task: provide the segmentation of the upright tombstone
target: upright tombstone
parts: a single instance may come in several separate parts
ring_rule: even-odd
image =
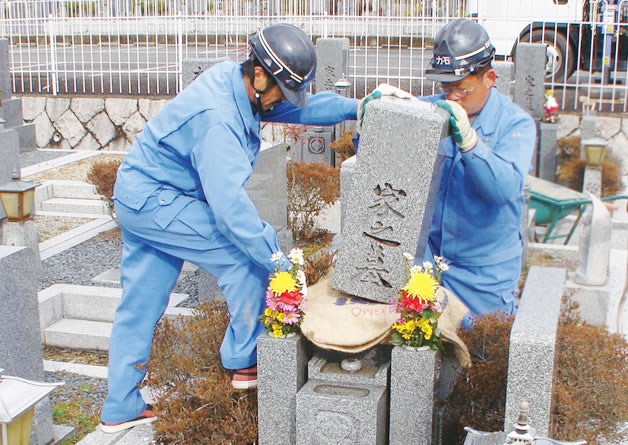
[[[23,119],[22,104],[21,98],[12,98],[12,86],[9,68],[9,47],[7,39],[0,39],[0,119],[4,119],[6,128],[16,131],[19,141],[18,146],[19,152],[34,151],[36,147],[35,124],[25,124]]]
[[[557,158],[557,139],[558,123],[545,123],[541,122],[539,129],[538,177],[548,181],[554,182],[556,178]]]
[[[2,142],[0,145],[0,185],[4,185],[11,181],[14,171],[19,171],[20,167],[19,158],[20,149],[19,144],[19,135],[14,129],[6,128],[6,124],[3,119],[0,118],[0,139]]]
[[[535,121],[537,126],[537,141],[535,153],[532,160],[532,173],[536,176],[538,173],[538,137],[540,121],[543,115],[545,70],[546,60],[546,48],[544,44],[528,43],[520,43],[517,45],[515,71],[514,102],[530,114]]]
[[[0,362],[6,374],[37,381],[43,381],[43,363],[37,294],[37,280],[33,278],[33,268],[37,267],[38,259],[29,247],[13,247],[0,245]],[[36,406],[30,444],[35,445],[48,445],[53,439],[52,413],[49,399],[46,398]]]
[[[494,61],[492,65],[496,72],[497,78],[495,84],[495,86],[499,92],[507,96],[512,99],[513,97],[514,82],[515,78],[514,73],[514,63],[505,61]]]
[[[199,75],[213,66],[228,59],[226,56],[221,58],[212,58],[202,59],[198,58],[184,59],[182,62],[182,89],[184,89],[198,77]]]
[[[403,252],[416,253],[419,258],[425,250],[441,176],[444,157],[438,154],[439,142],[447,135],[448,119],[434,105],[416,100],[405,100],[392,97],[385,97],[368,105],[365,115],[364,129],[361,135],[359,153],[352,179],[351,189],[348,193],[342,231],[341,247],[338,256],[333,286],[338,290],[374,301],[387,302],[394,296],[405,280]]]
[[[315,92],[334,91],[336,82],[341,79],[348,69],[349,39],[345,38],[319,38],[316,43],[317,64],[315,82]],[[329,146],[330,142],[340,135],[335,135],[334,126],[310,127],[302,135],[294,147],[293,159],[298,162],[321,162],[331,165],[335,165],[335,153]]]
[[[612,223],[610,213],[601,201],[594,194],[588,193],[592,201],[592,206],[587,211],[583,219],[584,226],[579,243],[579,262],[574,277],[575,282],[582,285],[599,286],[606,284],[608,277],[609,259],[611,244]]]

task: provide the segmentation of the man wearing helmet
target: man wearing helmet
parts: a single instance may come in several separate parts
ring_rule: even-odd
[[[255,388],[256,384],[256,338],[265,330],[257,318],[264,308],[268,275],[275,269],[270,256],[280,251],[276,234],[269,224],[261,220],[245,189],[259,153],[261,137],[260,120],[329,126],[356,117],[357,101],[327,92],[310,96],[305,91],[315,74],[316,58],[311,40],[303,31],[289,24],[276,24],[265,28],[252,38],[250,59],[240,65],[228,60],[216,65],[201,75],[162,109],[137,137],[119,170],[114,192],[115,208],[124,244],[121,266],[122,301],[116,312],[111,336],[108,377],[109,390],[101,412],[101,430],[112,433],[155,420],[152,408],[144,402],[137,386],[144,376],[151,348],[153,331],[163,313],[184,261],[190,261],[217,277],[231,317],[220,351],[224,368],[235,370],[232,385],[239,389]]]
[[[470,315],[499,311],[514,313],[519,281],[523,241],[521,223],[524,202],[522,191],[530,165],[535,143],[536,131],[533,121],[529,115],[494,88],[496,74],[491,64],[495,51],[485,30],[476,22],[466,19],[458,19],[441,28],[434,41],[434,54],[425,77],[438,83],[441,94],[423,98],[444,108],[450,115],[452,137],[444,140],[440,147],[446,158],[427,249],[424,259],[431,260],[433,255],[440,255],[448,260],[451,269],[442,276],[443,285],[454,292],[470,308],[470,313],[462,324],[468,326]]]

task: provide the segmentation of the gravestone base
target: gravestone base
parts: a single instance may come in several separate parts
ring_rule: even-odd
[[[23,222],[5,222],[0,232],[0,244],[6,246],[16,246],[27,247],[31,249],[35,260],[32,265],[33,276],[40,276],[42,272],[39,247],[39,236],[34,220],[28,220]]]
[[[389,444],[401,444],[410,443],[420,445],[430,445],[432,441],[432,424],[434,404],[434,394],[440,371],[441,357],[437,352],[430,349],[423,349],[415,350],[411,348],[394,347],[391,354],[390,405],[390,421]]]
[[[540,124],[539,147],[539,178],[553,182],[555,181],[557,161],[557,138],[558,124],[552,123],[542,123]]]
[[[257,340],[258,378],[258,433],[259,445],[294,445],[296,441],[296,395],[306,382],[307,376],[308,347],[306,339],[299,333],[293,337],[276,339],[264,333]]]
[[[296,445],[325,445],[329,444],[346,445],[386,445],[386,422],[387,388],[383,386],[355,385],[333,383],[312,379],[307,382],[297,394],[297,440]]]

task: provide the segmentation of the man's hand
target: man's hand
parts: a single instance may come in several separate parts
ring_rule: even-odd
[[[368,95],[359,101],[357,111],[357,132],[360,133],[363,122],[365,108],[366,104],[372,100],[381,98],[383,96],[393,96],[406,99],[410,99],[414,97],[409,93],[399,88],[386,84],[381,84]]]
[[[448,100],[438,100],[436,105],[446,110],[450,115],[450,123],[452,127],[452,136],[462,152],[468,151],[474,148],[477,142],[477,136],[475,131],[471,126],[466,111],[456,102]]]

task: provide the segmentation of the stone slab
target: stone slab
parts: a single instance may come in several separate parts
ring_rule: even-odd
[[[385,97],[380,100],[371,102],[366,110],[363,130],[351,190],[348,195],[341,242],[333,285],[338,290],[367,299],[386,303],[394,296],[405,280],[403,252],[423,254],[426,246],[441,175],[444,156],[437,155],[440,140],[447,135],[448,120],[434,105],[419,101]]]
[[[596,167],[587,165],[585,167],[583,181],[583,192],[587,192],[591,193],[599,198],[601,197],[602,181],[602,171],[600,167]]]
[[[546,437],[549,435],[552,385],[554,374],[555,348],[561,301],[566,274],[566,269],[532,266],[528,274],[510,336],[506,405],[504,428],[506,431],[516,421],[521,402],[526,401],[530,402],[529,423],[536,428],[538,435]]]
[[[20,126],[12,127],[17,131],[19,138],[20,153],[28,152],[36,150],[37,146],[36,141],[36,128],[35,124],[31,123],[32,124],[25,124]]]
[[[297,393],[305,383],[307,378],[307,362],[306,339],[299,334],[293,337],[283,339],[276,339],[263,333],[257,340],[258,378],[258,433],[259,445],[294,445],[296,441],[296,399]]]
[[[294,150],[293,159],[297,162],[321,162],[333,166],[335,165],[335,152],[328,146],[334,138],[334,127],[321,127],[317,126],[308,128],[294,145]]]
[[[31,248],[0,245],[0,362],[6,374],[37,381],[43,381],[43,363],[39,324],[39,315],[37,301],[37,279],[33,279],[33,266],[38,260]],[[40,445],[49,443],[53,439],[52,418],[49,399],[45,398],[36,408],[33,432],[33,443]]]
[[[112,323],[106,322],[68,319],[63,318],[45,329],[45,344],[51,346],[78,349],[104,351],[108,351],[111,332],[112,327]]]
[[[385,445],[387,429],[387,389],[383,386],[338,384],[313,379],[309,379],[297,395],[296,411],[297,423],[297,445],[326,445],[330,444],[353,445]]]
[[[316,42],[316,49],[317,62],[315,84],[316,92],[329,91],[336,91],[334,84],[344,76],[348,72],[349,46],[349,38],[319,38]]]
[[[7,127],[13,127],[22,125],[24,122],[22,114],[22,99],[14,97],[10,99],[3,99],[0,105],[0,118],[5,119]]]
[[[183,59],[182,64],[182,89],[186,88],[191,83],[203,72],[207,70],[216,64],[229,59],[226,56],[221,58],[197,58]]]
[[[400,347],[394,347],[391,356],[390,403],[389,438],[389,444],[405,444],[430,445],[432,437],[432,422],[434,410],[434,391],[437,385],[441,362],[440,354],[430,349],[423,349],[417,350]]]
[[[11,181],[14,169],[17,169],[19,173],[20,166],[19,153],[19,135],[15,130],[7,128],[0,128],[0,140],[2,140],[2,144],[0,144],[0,185],[4,185]]]
[[[545,87],[544,88],[546,57],[546,49],[545,45],[536,43],[519,43],[517,46],[517,53],[515,71],[514,102],[526,111],[536,120],[540,120],[543,115],[543,110]]]
[[[544,123],[540,123],[539,146],[539,178],[553,182],[556,180],[557,155],[557,138],[558,124]]]
[[[389,352],[382,351],[377,358],[375,353],[368,357],[363,355],[359,357],[361,364],[361,369],[353,372],[343,370],[341,366],[341,360],[347,358],[358,358],[354,355],[350,356],[346,355],[340,360],[332,360],[316,355],[308,362],[308,379],[313,379],[330,383],[360,385],[383,386],[387,386],[390,365]],[[370,350],[374,351],[377,347]]]
[[[0,90],[1,100],[9,100],[12,95],[12,87],[11,78],[9,70],[9,47],[7,39],[0,39]]]
[[[287,154],[287,146],[283,144],[268,144],[264,143],[260,149],[260,153],[252,175],[247,184],[247,193],[257,209],[261,219],[271,224],[276,231],[287,227],[287,207],[288,203],[287,192],[287,176],[286,172]]]
[[[497,76],[495,86],[499,92],[513,99],[514,83],[514,62],[498,61],[494,61],[492,65],[496,72]]]

